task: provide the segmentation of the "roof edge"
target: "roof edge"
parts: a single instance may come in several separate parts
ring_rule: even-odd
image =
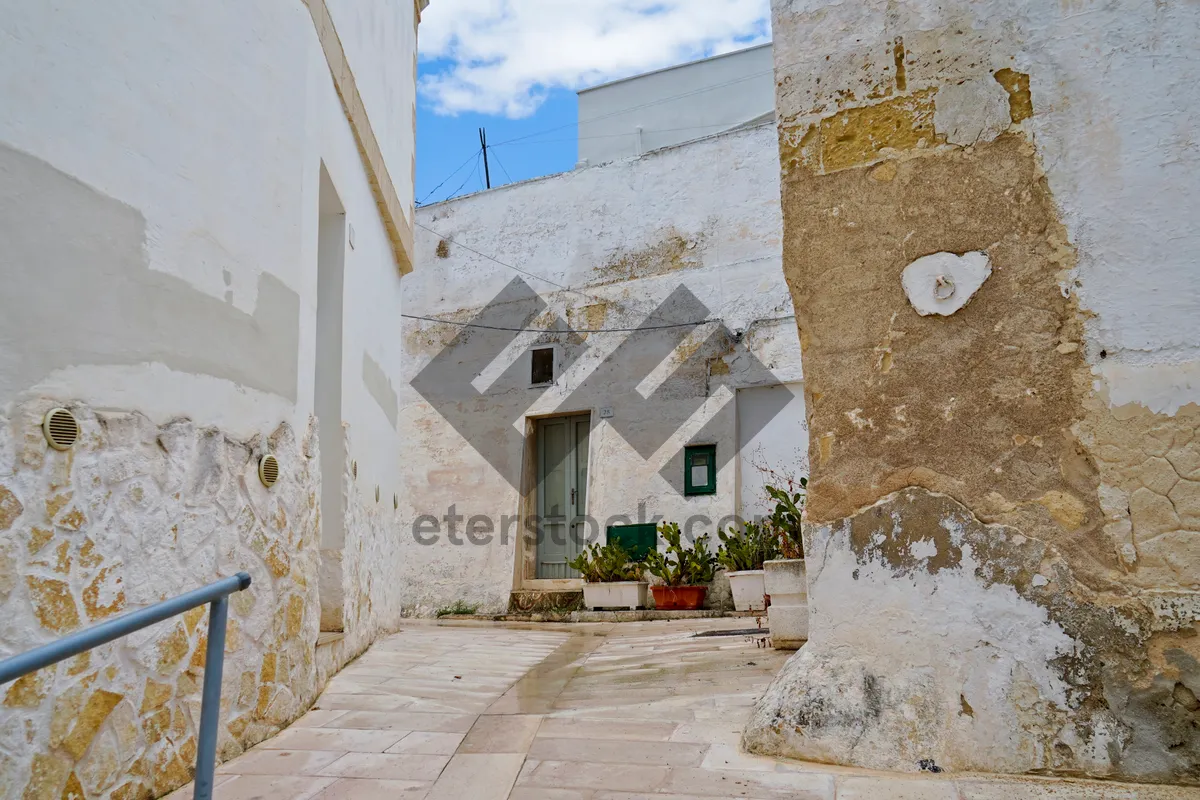
[[[686,62],[616,79],[580,89],[576,91],[577,96],[589,92],[645,77],[724,58],[730,57],[773,46],[773,41],[768,41],[761,44]]]

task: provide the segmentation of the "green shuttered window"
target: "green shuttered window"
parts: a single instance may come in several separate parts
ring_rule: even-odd
[[[716,494],[716,466],[715,459],[716,445],[693,445],[684,448],[684,478],[685,496],[712,494]]]

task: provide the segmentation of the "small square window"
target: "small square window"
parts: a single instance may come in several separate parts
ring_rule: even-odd
[[[532,385],[551,384],[554,380],[554,348],[538,348],[531,351],[531,377],[530,381]]]
[[[694,445],[685,447],[684,456],[684,483],[685,495],[703,495],[716,493],[716,462],[715,457],[716,445]]]

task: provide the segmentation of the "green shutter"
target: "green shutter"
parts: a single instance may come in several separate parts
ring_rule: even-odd
[[[657,532],[655,523],[647,523],[643,524],[621,525],[607,526],[607,539],[608,543],[619,542],[630,555],[633,560],[640,560],[657,547]]]
[[[685,447],[684,456],[684,478],[685,496],[712,494],[716,494],[716,464],[715,459],[716,445],[695,445]]]

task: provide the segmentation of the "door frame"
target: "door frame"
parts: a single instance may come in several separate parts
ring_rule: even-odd
[[[594,482],[594,474],[592,454],[595,448],[595,435],[598,417],[593,407],[547,414],[526,416],[520,492],[518,500],[517,529],[514,533],[515,547],[513,590],[540,591],[570,591],[582,588],[583,578],[537,579],[536,533],[529,533],[526,526],[529,520],[537,515],[539,450],[537,435],[538,423],[542,420],[565,417],[588,416],[588,471],[586,483],[585,507],[590,504]]]

